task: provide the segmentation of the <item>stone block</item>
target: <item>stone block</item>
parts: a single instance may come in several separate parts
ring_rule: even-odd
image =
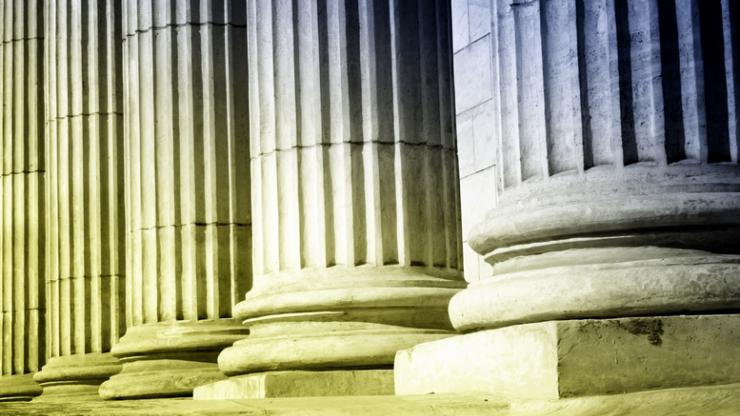
[[[423,344],[398,352],[395,361],[395,378],[396,394],[419,394],[472,393],[491,394],[508,399],[553,399],[633,392],[651,389],[726,384],[740,382],[740,315],[698,315],[586,320],[550,321],[483,331]]]
[[[494,208],[495,200],[495,168],[492,167],[475,173],[460,180],[462,228],[463,238],[467,242],[467,238],[474,226],[480,223],[485,217],[487,212]]]
[[[466,0],[451,0],[452,30],[453,51],[457,51],[469,44],[468,1]]]
[[[491,52],[490,35],[484,37],[461,50],[454,55],[455,91],[456,114],[459,114],[472,108],[486,101],[492,97],[491,60]]]
[[[316,371],[280,371],[257,373],[235,377],[198,387],[194,391],[194,400],[227,400],[287,397],[328,396],[351,396],[388,395],[393,394],[393,370],[382,369],[376,370]]]
[[[468,282],[475,282],[480,280],[480,262],[481,256],[473,250],[467,243],[463,243],[463,251],[464,273],[465,280]]]
[[[474,124],[474,112],[470,111],[457,116],[456,122],[457,138],[457,152],[459,172],[461,178],[467,177],[475,172],[475,153],[474,132],[473,128]]]
[[[469,17],[468,21],[469,25],[469,33],[471,41],[473,41],[489,33],[490,33],[492,25],[491,12],[492,0],[468,0],[468,9]]]

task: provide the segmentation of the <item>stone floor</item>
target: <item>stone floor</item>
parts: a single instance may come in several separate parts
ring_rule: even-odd
[[[453,395],[400,396],[324,397],[246,400],[196,401],[185,399],[163,399],[99,402],[59,403],[0,403],[0,415],[200,415],[349,415],[358,416],[383,415],[445,415],[536,416],[540,415],[557,416],[687,416],[691,415],[740,416],[740,384],[720,386],[659,390],[635,393],[549,401],[535,401],[507,403],[493,397]]]

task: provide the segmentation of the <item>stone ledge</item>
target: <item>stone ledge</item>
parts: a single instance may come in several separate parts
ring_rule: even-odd
[[[250,374],[231,378],[195,388],[193,397],[197,400],[251,399],[282,397],[330,396],[375,395],[392,395],[394,391],[393,380],[393,370],[388,369],[382,370],[349,370],[327,371],[280,371]]]
[[[549,399],[640,391],[652,389],[734,383],[740,382],[740,314],[732,315],[670,316],[664,317],[555,321],[513,326],[463,335],[423,344],[398,352],[395,362],[395,385],[397,394],[494,394],[506,399]]]
[[[249,415],[272,416],[284,415],[323,416],[341,415],[372,416],[406,415],[413,416],[443,415],[458,416],[539,416],[602,416],[606,415],[633,416],[706,416],[737,416],[737,411],[740,407],[740,384],[731,385],[663,390],[604,396],[596,396],[546,401],[540,400],[506,402],[487,395],[368,396],[291,398],[275,399],[200,401],[181,399],[165,399],[55,404],[37,403],[0,403],[0,414],[11,416],[59,415],[78,414],[105,416],[116,415]]]

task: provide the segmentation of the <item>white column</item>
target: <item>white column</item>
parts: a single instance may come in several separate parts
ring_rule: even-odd
[[[236,397],[256,397],[282,395],[373,394],[392,392],[392,372],[389,368],[398,349],[450,335],[447,300],[464,285],[461,276],[458,177],[454,138],[450,59],[449,8],[448,1],[308,1],[292,2],[261,0],[248,3],[252,187],[255,286],[237,306],[234,314],[250,328],[250,335],[222,352],[218,367],[233,379],[196,391],[196,398],[205,398],[231,383],[239,392]]]
[[[47,179],[45,192],[46,222],[47,351],[51,359],[35,377],[45,390],[37,401],[99,400],[98,385],[120,370],[120,363],[108,353],[123,332],[124,237],[122,124],[121,13],[120,4],[112,0],[85,2],[78,0],[46,0],[44,9],[46,18],[45,31],[46,150]]]
[[[125,197],[126,201],[126,334],[111,352],[123,361],[123,370],[100,387],[104,398],[139,398],[189,395],[196,385],[224,378],[215,364],[219,350],[245,335],[248,330],[232,318],[232,307],[250,286],[251,261],[249,157],[247,119],[248,89],[246,55],[245,2],[201,1],[190,0],[173,2],[128,0],[123,2],[124,120]]]
[[[549,398],[728,382],[740,371],[736,349],[740,292],[740,173],[738,168],[734,64],[737,51],[727,2],[634,0],[626,1],[499,1],[494,3],[492,32],[497,33],[492,63],[500,81],[494,88],[499,110],[496,122],[497,181],[489,186],[498,196],[497,205],[471,233],[469,244],[493,266],[493,276],[467,288],[450,301],[450,317],[457,331],[480,332],[405,351],[396,359],[398,393],[485,391],[517,397]],[[455,357],[443,367],[435,361],[448,350]]]
[[[33,373],[39,370],[44,361],[44,327],[46,323],[44,312],[44,228],[43,224],[44,206],[44,143],[42,66],[43,46],[43,19],[42,0],[0,2],[0,29],[3,33],[0,48],[0,95],[2,102],[0,158],[0,213],[0,284],[2,319],[0,323],[2,366],[0,372],[0,400],[27,400],[41,393],[41,389],[31,378]]]

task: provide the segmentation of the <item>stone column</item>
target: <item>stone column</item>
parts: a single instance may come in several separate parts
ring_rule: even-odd
[[[124,34],[124,147],[126,195],[126,334],[111,352],[123,362],[122,372],[100,386],[103,398],[140,398],[190,395],[194,386],[223,378],[215,362],[219,351],[247,334],[247,329],[231,318],[233,306],[251,284],[249,149],[248,145],[245,4],[238,2],[185,0],[176,2],[127,0],[123,2]]]
[[[51,359],[34,377],[45,389],[36,401],[99,400],[98,385],[120,370],[120,364],[108,353],[123,332],[123,261],[123,173],[120,3],[110,0],[46,0],[45,5],[45,28],[46,154],[47,177],[45,193],[46,219],[46,235],[47,351]]]
[[[740,214],[740,170],[738,166],[738,67],[737,8],[732,1],[501,1],[493,1],[493,61],[497,111],[494,119],[497,177],[489,191],[497,194],[496,206],[472,232],[469,244],[493,266],[493,276],[457,294],[450,303],[450,318],[458,331],[474,333],[423,345],[397,354],[397,393],[493,392],[515,398],[553,398],[683,386],[736,382],[740,369]]]
[[[451,334],[446,310],[449,298],[462,287],[456,154],[454,142],[449,33],[449,6],[447,1],[259,1],[248,2],[252,187],[255,286],[236,307],[235,314],[251,331],[249,336],[220,353],[219,368],[232,379],[196,390],[195,398],[254,397],[313,395],[381,394],[393,392],[391,364],[396,350]]]
[[[43,251],[44,239],[43,215],[44,211],[44,144],[42,67],[43,45],[43,17],[42,0],[0,2],[0,24],[2,32],[2,43],[0,47],[0,95],[2,102],[0,129],[2,133],[0,168],[2,179],[0,183],[0,234],[0,298],[2,317],[0,322],[2,367],[0,373],[0,400],[27,400],[41,393],[41,387],[33,381],[31,374],[39,370],[44,360],[44,296],[43,275],[45,267]]]

